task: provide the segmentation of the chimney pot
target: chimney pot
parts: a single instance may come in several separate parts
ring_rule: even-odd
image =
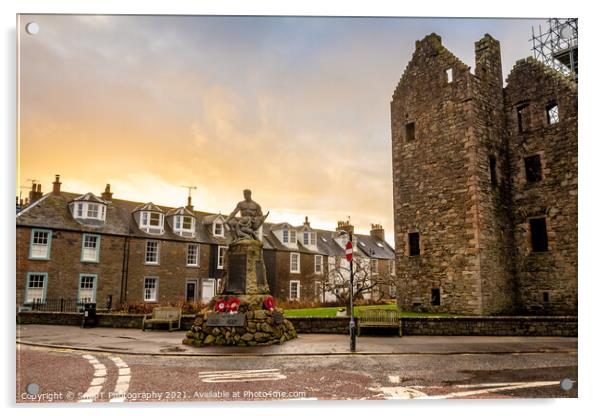
[[[385,235],[383,227],[379,224],[371,224],[371,229],[370,233],[371,237],[374,237],[384,241],[385,237]]]

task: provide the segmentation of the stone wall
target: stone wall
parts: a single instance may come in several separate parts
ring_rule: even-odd
[[[578,321],[576,316],[534,316],[524,317],[518,316],[482,317],[428,317],[402,318],[402,329],[404,335],[417,335],[430,336],[445,335],[449,336],[456,335],[521,336],[557,336],[578,337]],[[345,317],[300,317],[288,319],[295,328],[297,333],[313,333],[348,334],[349,328],[349,319]],[[17,316],[17,323],[21,324],[62,325],[81,325],[82,314],[70,313],[36,312],[20,312]],[[99,316],[99,326],[103,327],[124,328],[141,328],[143,315],[101,314]],[[186,331],[192,327],[195,315],[183,315],[181,325],[181,330]]]
[[[78,295],[80,274],[93,274],[97,276],[97,282],[96,299],[99,305],[104,305],[108,296],[111,295],[114,308],[119,305],[121,292],[121,281],[123,269],[124,237],[102,234],[100,241],[100,262],[80,262],[84,232],[53,230],[50,248],[50,260],[29,259],[29,253],[32,228],[26,227],[16,227],[16,268],[17,272],[16,287],[16,305],[23,305],[26,281],[28,272],[43,272],[48,274],[46,285],[46,298],[51,299],[69,298],[76,299]]]
[[[502,88],[500,43],[487,34],[475,44],[476,67],[474,73],[442,46],[440,36],[432,34],[415,43],[416,49],[394,92],[391,104],[391,115],[394,209],[398,306],[403,310],[442,311],[472,315],[533,314],[575,314],[577,310],[577,90],[574,84],[554,71],[531,59],[519,62],[508,77],[506,89]],[[534,253],[530,248],[529,218],[546,217],[549,245],[548,251]],[[534,154],[542,156],[543,180],[526,184],[524,157]],[[409,233],[420,233],[420,255],[409,256]],[[560,122],[553,124],[547,123],[546,108],[552,103],[558,103]],[[526,104],[528,110],[523,114],[525,130],[518,130],[517,108]],[[431,296],[434,291],[440,293],[438,305]],[[406,128],[412,122],[415,128]]]
[[[510,137],[512,190],[516,227],[515,231],[518,292],[520,308],[527,313],[577,313],[577,251],[578,243],[577,226],[578,222],[577,199],[578,178],[577,147],[577,90],[574,84],[535,60],[529,59],[517,62],[508,78],[508,86],[505,91],[507,117],[509,126],[508,131]],[[549,251],[535,252],[531,249],[529,219],[535,217],[546,218]],[[524,158],[536,154],[540,156],[542,171],[541,181],[530,183],[526,180]],[[557,103],[559,112],[559,123],[548,124],[546,106],[551,103]],[[528,105],[523,122],[524,128],[521,133],[518,128],[517,105]],[[547,303],[543,298],[547,292]]]

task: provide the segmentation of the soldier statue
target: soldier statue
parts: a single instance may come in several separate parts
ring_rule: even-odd
[[[230,229],[235,242],[238,241],[248,239],[259,241],[258,230],[264,222],[269,214],[269,211],[264,217],[260,205],[251,199],[251,190],[245,189],[243,192],[244,200],[239,202],[234,210],[227,219],[226,223]],[[240,212],[240,217],[235,216]]]

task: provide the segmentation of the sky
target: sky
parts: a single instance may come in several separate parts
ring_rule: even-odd
[[[253,190],[253,197],[269,215],[268,221],[300,225],[306,215],[314,228],[335,229],[337,221],[350,219],[358,232],[368,233],[372,224],[382,224],[388,241],[393,244],[393,218],[390,113],[389,106],[393,91],[414,50],[415,41],[433,32],[441,35],[444,46],[469,66],[474,67],[474,43],[487,32],[501,42],[504,78],[517,60],[530,55],[531,26],[544,25],[544,20],[505,19],[363,18],[291,17],[55,15],[21,15],[18,30],[18,135],[17,186],[25,198],[32,179],[42,184],[43,193],[51,190],[55,174],[60,174],[63,191],[100,194],[109,182],[115,198],[173,206],[185,206],[188,190],[183,186],[196,186],[191,195],[196,210],[229,214],[247,187]],[[31,21],[40,25],[37,35],[27,34],[24,27]]]

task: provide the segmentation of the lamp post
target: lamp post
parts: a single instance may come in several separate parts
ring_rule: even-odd
[[[348,236],[348,241],[345,248],[346,259],[349,261],[350,269],[349,293],[350,315],[349,330],[350,328],[350,351],[355,353],[356,349],[356,328],[354,318],[354,310],[353,297],[354,281],[353,258],[353,240],[352,231],[344,231]]]

